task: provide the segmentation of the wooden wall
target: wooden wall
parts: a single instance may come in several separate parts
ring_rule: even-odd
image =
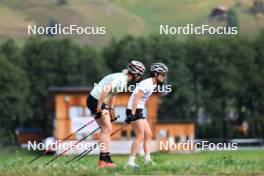
[[[165,129],[167,129],[169,134],[167,135],[170,136],[174,136],[172,137],[181,136],[190,136],[194,137],[195,127],[194,123],[180,123],[176,124],[172,123],[171,124],[169,123],[165,123],[163,124],[157,124],[156,126],[156,130],[157,134],[160,130]]]
[[[59,93],[55,95],[55,123],[54,134],[56,138],[60,140],[65,138],[66,137],[71,134],[71,122],[69,116],[69,108],[74,105],[82,106],[85,112],[86,104],[86,94],[70,93]],[[150,124],[150,125],[154,135],[155,133],[155,125],[157,121],[157,110],[159,101],[159,97],[157,94],[153,94],[146,103],[146,107],[148,108],[148,120]],[[121,93],[117,96],[116,105],[119,106],[127,106],[128,101],[130,96],[130,93]],[[124,129],[130,137],[131,135],[131,127],[130,125]],[[124,124],[114,124],[113,127],[113,131],[114,131],[122,126]],[[120,139],[121,137],[121,131],[113,136],[113,139]],[[94,134],[94,138],[98,138],[98,134]]]
[[[87,93],[81,93],[73,92],[71,93],[57,93],[55,96],[55,123],[54,134],[55,138],[61,140],[63,139],[72,133],[71,126],[71,121],[69,117],[69,108],[75,105],[83,107],[84,112],[86,108],[86,99]],[[193,123],[189,123],[183,124],[182,123],[162,124],[157,123],[157,113],[160,101],[158,94],[153,94],[146,103],[146,107],[148,108],[148,121],[152,130],[153,138],[156,138],[158,133],[162,129],[167,129],[170,136],[176,136],[183,135],[194,136],[194,128],[195,128]],[[117,98],[116,103],[117,106],[127,106],[128,100],[131,94],[129,93],[120,93]],[[121,135],[122,131],[126,131],[127,137],[125,138],[130,138],[132,133],[131,124],[116,134],[111,138],[114,140],[122,139]],[[113,126],[113,131],[114,131],[121,127],[123,124],[114,123]],[[93,139],[99,139],[99,133],[95,133],[93,136]],[[71,140],[75,140],[74,136]],[[82,113],[85,114],[85,112]]]

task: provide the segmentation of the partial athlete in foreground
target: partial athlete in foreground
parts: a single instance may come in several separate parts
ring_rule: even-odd
[[[112,130],[112,126],[111,122],[116,120],[116,115],[113,110],[115,103],[116,97],[118,92],[123,92],[127,86],[128,82],[137,82],[143,74],[145,70],[144,66],[141,62],[135,61],[131,61],[123,72],[111,74],[106,76],[100,81],[96,87],[94,87],[90,94],[87,98],[87,103],[86,101],[87,106],[95,117],[97,123],[101,128],[100,143],[104,144],[104,149],[100,151],[100,154],[98,164],[101,167],[116,167],[116,164],[112,161],[110,151],[111,134]]]
[[[162,85],[166,79],[168,68],[165,64],[161,63],[153,63],[150,68],[151,74],[150,72],[150,77],[142,81],[137,85],[130,98],[129,101],[126,112],[127,117],[126,119],[126,123],[132,122],[132,127],[136,135],[136,137],[131,147],[131,151],[130,156],[127,163],[127,166],[134,167],[138,167],[139,165],[135,163],[135,158],[142,140],[145,154],[145,164],[156,164],[152,160],[150,155],[152,134],[150,127],[146,119],[143,115],[143,111],[147,100],[152,94],[157,85]]]

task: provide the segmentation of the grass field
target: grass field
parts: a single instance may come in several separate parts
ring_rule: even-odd
[[[105,46],[111,38],[119,39],[128,34],[139,36],[159,35],[159,24],[168,24],[180,26],[190,23],[197,25],[205,24],[222,25],[223,21],[209,21],[208,18],[213,8],[219,5],[223,5],[229,8],[233,8],[237,13],[240,25],[240,32],[243,34],[250,34],[254,35],[260,29],[264,28],[264,15],[254,16],[248,12],[252,4],[252,0],[247,1],[241,6],[236,5],[237,0],[161,0],[150,0],[147,2],[140,0],[69,0],[66,5],[58,5],[57,0],[5,0],[0,0],[0,13],[1,17],[0,26],[0,39],[4,39],[8,37],[13,37],[18,40],[22,40],[27,37],[27,24],[36,24],[42,26],[47,26],[51,18],[64,25],[76,24],[80,26],[98,26],[102,25],[106,26],[107,34],[103,36],[75,35],[67,36],[79,43],[83,43],[92,44],[96,46]]]
[[[153,157],[158,166],[143,166],[143,157],[138,157],[138,163],[140,163],[141,167],[136,169],[124,167],[128,156],[113,156],[113,158],[119,166],[114,169],[109,168],[107,169],[98,168],[96,163],[97,161],[97,156],[88,156],[76,163],[73,163],[66,165],[65,162],[74,156],[66,156],[57,160],[48,166],[44,166],[44,163],[51,159],[53,156],[45,156],[29,166],[28,162],[38,154],[34,153],[15,147],[2,147],[0,150],[0,175],[18,176],[31,175],[99,175],[148,175],[195,174],[205,174],[214,175],[218,174],[241,175],[251,175],[253,174],[264,175],[264,149],[256,149],[232,151],[204,152],[188,154],[179,154],[157,153],[153,154]]]

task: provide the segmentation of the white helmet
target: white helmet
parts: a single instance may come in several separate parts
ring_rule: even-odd
[[[153,63],[150,68],[151,73],[152,72],[163,73],[167,73],[168,72],[168,68],[165,64],[161,63]]]
[[[132,61],[128,64],[127,68],[130,73],[135,74],[143,75],[145,70],[145,68],[144,64],[138,61]]]

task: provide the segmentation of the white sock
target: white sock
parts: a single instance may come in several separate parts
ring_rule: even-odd
[[[145,161],[150,161],[151,159],[151,158],[150,154],[146,154],[145,157]]]
[[[130,163],[134,163],[135,157],[136,156],[129,156],[128,162]]]

